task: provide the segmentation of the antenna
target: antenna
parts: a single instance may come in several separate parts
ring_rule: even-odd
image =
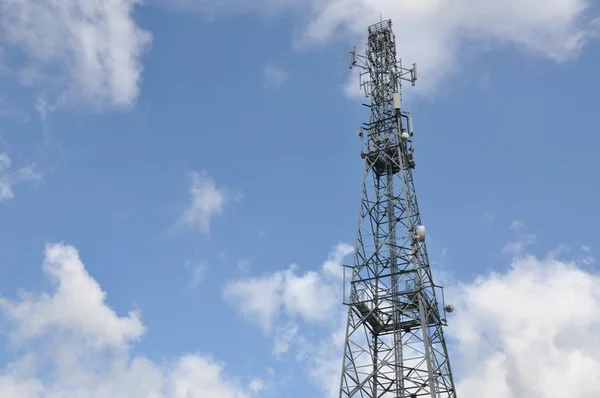
[[[411,71],[411,76],[412,84],[414,87],[417,80],[417,64],[415,63],[413,63],[413,67]]]
[[[358,60],[358,55],[357,48],[358,47],[354,46],[352,51],[348,53],[348,60],[349,68],[351,69],[357,64]]]

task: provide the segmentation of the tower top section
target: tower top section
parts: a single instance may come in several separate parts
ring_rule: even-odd
[[[368,37],[367,46],[364,56],[359,53],[356,45],[348,55],[349,68],[357,67],[361,69],[360,74],[360,85],[363,89],[366,97],[371,99],[371,103],[375,104],[383,89],[392,93],[396,93],[399,101],[401,97],[401,81],[408,81],[414,86],[417,79],[417,66],[415,62],[410,69],[402,67],[401,59],[396,57],[396,47],[395,36],[393,32],[391,18],[372,25],[368,27]]]
[[[366,97],[370,99],[370,104],[363,104],[370,109],[370,119],[357,133],[362,139],[361,157],[370,159],[377,164],[382,160],[381,155],[382,151],[393,157],[392,152],[395,152],[397,147],[401,147],[402,153],[406,153],[405,166],[414,168],[412,138],[412,121],[409,115],[401,110],[402,106],[401,85],[402,81],[407,81],[414,85],[417,79],[417,69],[415,63],[411,69],[403,68],[401,60],[396,56],[396,44],[391,20],[385,20],[369,26],[367,43],[364,55],[359,55],[356,47],[349,54],[349,68],[360,67],[360,85],[363,89]],[[395,169],[390,170],[377,168],[378,174],[393,173]]]

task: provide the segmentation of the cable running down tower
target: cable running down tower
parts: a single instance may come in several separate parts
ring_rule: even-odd
[[[344,293],[345,304],[349,306],[340,393],[340,398],[358,397],[363,398],[456,398],[455,389],[442,327],[446,325],[446,313],[454,310],[453,306],[444,304],[442,287],[434,285],[425,244],[425,229],[421,223],[412,172],[415,167],[411,116],[401,110],[401,80],[414,84],[417,79],[416,63],[409,69],[404,69],[396,56],[395,39],[391,19],[369,26],[366,55],[358,55],[356,48],[349,54],[350,67],[360,67],[361,85],[371,104],[362,104],[370,109],[370,119],[357,133],[361,138],[361,156],[365,161],[354,265],[345,267],[352,275],[349,296]],[[442,300],[441,304],[435,295],[440,293]]]

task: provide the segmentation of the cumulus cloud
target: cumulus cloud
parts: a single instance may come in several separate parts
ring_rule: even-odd
[[[46,247],[43,271],[52,283],[53,292],[38,294],[21,292],[17,300],[0,299],[0,313],[8,322],[12,345],[18,356],[0,372],[0,396],[4,398],[55,398],[64,397],[97,398],[105,397],[126,398],[248,398],[261,389],[260,383],[252,379],[246,387],[227,375],[222,364],[210,358],[194,355],[185,355],[175,359],[168,364],[158,364],[144,357],[130,355],[129,350],[132,344],[141,338],[145,330],[138,311],[131,311],[127,316],[119,316],[105,302],[106,294],[86,270],[75,248],[64,244],[53,244]]]
[[[399,53],[407,63],[418,62],[421,77],[419,86],[421,90],[429,91],[446,77],[460,69],[462,55],[467,54],[466,49],[486,50],[496,44],[513,46],[523,51],[557,61],[562,61],[576,56],[586,43],[600,33],[599,14],[592,0],[506,0],[502,1],[484,0],[457,0],[453,1],[437,0],[312,0],[306,1],[290,0],[281,2],[272,0],[239,1],[235,0],[178,0],[178,4],[185,4],[202,10],[273,13],[288,10],[300,13],[307,22],[296,37],[299,44],[306,46],[315,43],[324,43],[341,38],[357,41],[361,44],[365,41],[366,27],[380,20],[380,16],[394,20]],[[351,80],[352,87],[357,84],[356,79]]]
[[[575,260],[558,259],[570,254],[568,250],[562,246],[542,258],[524,253],[526,246],[522,245],[519,250],[510,252],[510,267],[505,272],[482,275],[467,283],[452,282],[446,289],[446,301],[455,305],[456,310],[450,317],[446,334],[450,347],[452,363],[459,396],[467,398],[473,397],[510,398],[526,396],[536,398],[557,398],[567,395],[577,398],[590,398],[600,396],[600,386],[592,381],[600,379],[600,275],[584,268],[593,258],[574,255]],[[306,367],[308,377],[330,398],[338,396],[341,370],[347,308],[336,303],[329,316],[338,321],[328,324],[329,335],[311,335],[300,332],[304,322],[312,322],[311,318],[300,316],[290,323],[289,317],[282,317],[277,308],[285,308],[285,273],[295,268],[270,275],[280,275],[281,288],[267,298],[259,288],[246,290],[244,298],[261,297],[273,307],[257,306],[245,309],[251,314],[256,310],[271,314],[277,341],[287,342],[286,337],[293,336],[298,353]],[[318,272],[307,272],[303,280],[312,282],[314,275],[318,275],[321,286],[327,286],[331,293],[323,295],[324,308],[328,308],[327,302],[341,290],[339,278],[328,279],[327,275],[340,275],[334,261],[328,260]],[[304,313],[296,308],[287,313]],[[316,302],[307,298],[303,305]],[[307,289],[307,296],[316,290]]]
[[[41,336],[50,331],[67,329],[85,339],[84,344],[101,348],[107,346],[119,346],[129,341],[137,339],[145,332],[137,312],[131,312],[127,318],[118,318],[113,311],[104,304],[106,294],[85,270],[76,250],[72,247],[60,245],[46,247],[43,269],[55,287],[54,295],[43,294],[38,297],[24,294],[21,302],[12,303],[4,299],[0,300],[0,307],[13,323],[12,340],[30,340]]]
[[[259,326],[263,332],[273,337],[272,354],[279,359],[293,347],[296,351],[298,357],[307,368],[306,374],[311,382],[324,390],[329,398],[338,397],[339,381],[345,333],[346,307],[342,305],[342,263],[346,257],[354,252],[354,246],[338,242],[330,252],[327,258],[317,271],[310,270],[302,274],[298,274],[298,266],[294,264],[284,270],[264,275],[260,277],[242,279],[228,284],[224,290],[224,297],[242,314],[250,321]],[[321,326],[330,334],[321,339],[309,333],[304,328],[307,324]]]
[[[281,305],[281,288],[284,278],[285,272],[276,272],[278,273],[257,278],[246,279],[230,283],[224,289],[224,298],[237,306],[237,310],[260,325],[263,331],[268,332],[272,329],[273,321],[276,311],[278,311]]]
[[[459,393],[466,398],[485,396],[501,398],[525,396],[537,398],[557,398],[566,395],[578,398],[590,398],[600,396],[600,386],[592,380],[600,380],[600,278],[597,274],[583,271],[578,263],[558,260],[552,255],[542,258],[523,255],[514,259],[507,273],[495,273],[477,278],[473,283],[456,286],[450,294],[457,308],[448,331],[453,340],[454,359],[457,365]]]
[[[31,181],[41,181],[42,177],[35,169],[35,165],[31,164],[27,165],[15,170],[12,167],[12,158],[6,153],[0,153],[0,201],[11,199],[15,196],[14,189],[14,185],[22,182]]]
[[[132,15],[139,0],[105,1],[71,0],[51,1],[16,0],[5,0],[0,3],[0,45],[9,51],[16,51],[26,56],[25,64],[9,65],[18,75],[23,84],[32,85],[45,91],[53,92],[58,96],[65,94],[71,100],[71,104],[82,103],[96,107],[132,107],[138,96],[142,70],[141,57],[151,43],[151,35],[137,25]]]
[[[273,272],[259,277],[241,279],[227,285],[224,291],[224,296],[239,312],[273,338],[272,354],[279,359],[293,347],[296,351],[298,357],[306,367],[306,374],[310,381],[324,391],[327,397],[335,398],[339,395],[339,390],[347,308],[342,305],[343,272],[342,263],[354,250],[354,246],[344,243],[337,243],[319,269],[299,273],[297,265],[293,264],[285,270]],[[323,326],[326,333],[325,338],[320,334],[316,336],[303,329],[307,325]]]
[[[340,380],[341,374],[345,339],[347,316],[347,307],[340,306],[338,317],[339,321],[337,325],[331,329],[328,335],[319,339],[306,339],[301,341],[300,355],[306,367],[308,376],[311,382],[322,390],[327,398],[334,398],[339,397]],[[362,360],[368,360],[367,356],[363,356]]]
[[[261,327],[266,334],[275,331],[275,339],[274,354],[279,355],[287,351],[291,341],[298,331],[295,321],[299,319],[313,324],[328,324],[338,312],[342,300],[340,280],[342,273],[341,263],[345,257],[353,252],[353,247],[347,244],[339,243],[331,252],[319,271],[308,271],[299,275],[297,265],[293,264],[287,269],[258,277],[242,279],[229,283],[224,290],[224,298],[235,306],[238,311]]]
[[[536,398],[558,398],[567,395],[577,398],[590,398],[600,396],[600,387],[591,380],[600,380],[600,281],[600,275],[584,270],[585,261],[558,260],[556,255],[566,251],[556,250],[542,258],[525,254],[513,256],[508,272],[480,275],[471,283],[455,283],[447,288],[446,297],[457,309],[449,319],[450,326],[446,330],[458,395],[467,398],[489,397],[494,398],[510,398],[526,396]],[[308,368],[309,377],[331,398],[338,396],[344,338],[344,322],[332,329],[330,336],[305,342],[302,355]],[[340,309],[341,319],[345,320],[345,309]]]
[[[178,222],[182,225],[198,229],[207,235],[210,231],[211,221],[213,217],[222,213],[224,205],[228,197],[226,191],[217,187],[213,179],[205,172],[191,172],[191,182],[190,191],[191,201],[187,208]]]

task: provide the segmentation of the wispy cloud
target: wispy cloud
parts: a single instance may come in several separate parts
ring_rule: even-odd
[[[193,172],[190,174],[191,184],[189,192],[191,201],[179,220],[179,224],[185,226],[199,229],[203,234],[209,234],[213,217],[222,213],[225,204],[228,198],[227,192],[223,189],[219,189],[213,179],[205,172]]]
[[[509,226],[509,229],[519,232],[524,226],[526,224],[522,221],[518,220],[514,220]]]
[[[518,256],[523,254],[526,247],[536,242],[536,234],[527,233],[523,232],[523,230],[525,223],[519,220],[515,220],[509,225],[509,229],[515,231],[516,235],[516,239],[510,243],[506,244],[502,250],[503,253],[515,256]]]
[[[49,141],[48,118],[52,113],[56,111],[64,105],[66,101],[66,97],[63,95],[56,99],[56,102],[50,105],[46,100],[44,96],[38,95],[34,108],[38,114],[41,120],[42,124],[42,130],[44,137],[47,143]]]
[[[188,292],[197,288],[200,283],[203,279],[205,275],[206,266],[204,262],[201,261],[196,263],[186,262],[185,266],[188,270],[189,274],[188,281],[184,290],[184,292]]]
[[[285,83],[290,77],[289,73],[280,67],[270,63],[265,66],[263,71],[263,75],[266,85],[272,87],[279,87]]]
[[[22,182],[38,182],[42,181],[42,176],[39,172],[35,170],[35,165],[33,164],[26,165],[15,170],[12,166],[12,158],[6,153],[0,153],[0,201],[11,199],[15,196],[14,189],[15,185]]]

